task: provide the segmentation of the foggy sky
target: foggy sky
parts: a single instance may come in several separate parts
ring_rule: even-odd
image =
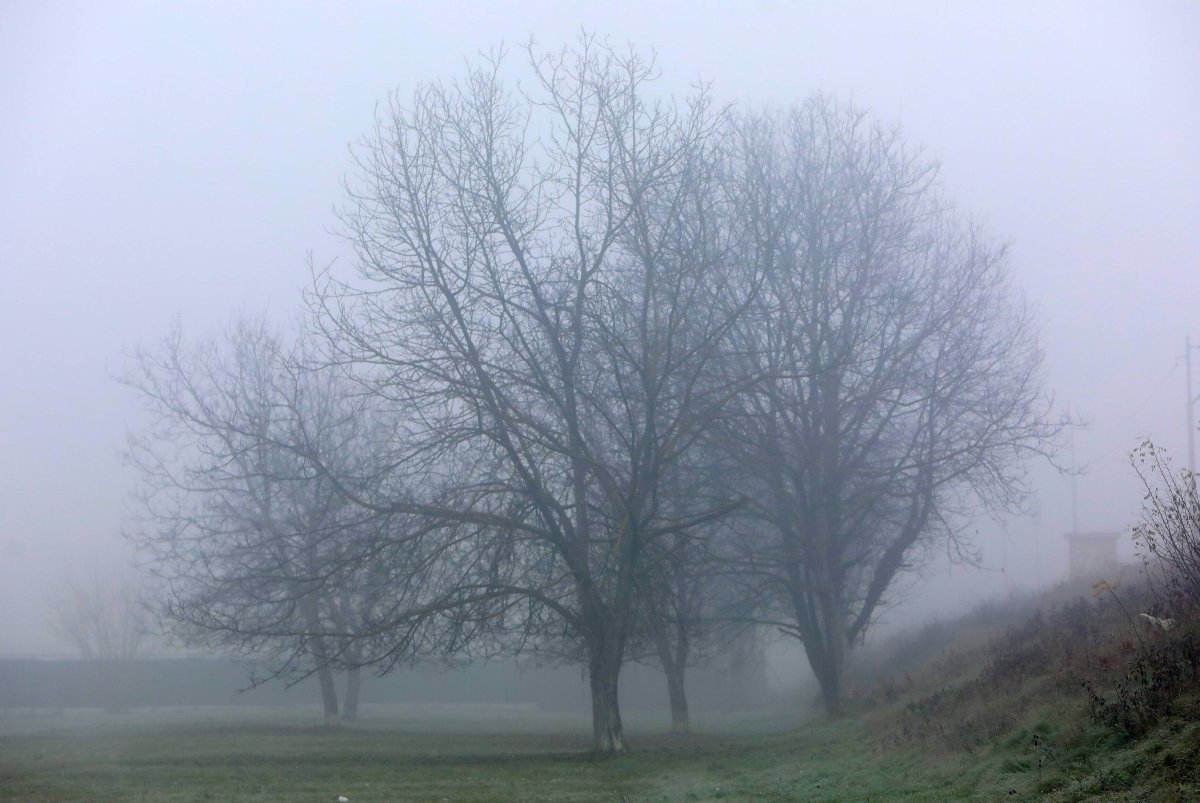
[[[331,233],[351,143],[370,129],[375,105],[393,88],[405,95],[420,81],[460,75],[465,59],[502,41],[515,45],[533,36],[546,48],[571,42],[581,28],[657,51],[666,92],[706,79],[722,101],[783,104],[820,90],[853,100],[884,120],[901,122],[907,139],[941,161],[944,186],[992,235],[1011,242],[1011,268],[1042,321],[1049,388],[1059,405],[1090,421],[1076,437],[1076,457],[1091,468],[1077,483],[1080,530],[1122,530],[1133,522],[1140,496],[1125,455],[1149,434],[1185,462],[1183,339],[1200,335],[1200,3],[1180,2],[946,3],[282,3],[59,3],[9,0],[0,6],[0,492],[0,655],[64,652],[40,631],[47,588],[93,561],[119,561],[121,511],[130,477],[119,461],[125,431],[139,424],[130,396],[110,379],[134,345],[161,337],[176,314],[195,336],[238,310],[292,316],[307,280],[306,252],[319,263],[348,258],[345,246]],[[1033,517],[977,526],[987,570],[939,569],[926,596],[898,612],[929,612],[949,594],[1051,583],[1066,573],[1062,533],[1072,528],[1070,482],[1039,467]],[[1200,351],[1193,364],[1200,394]]]

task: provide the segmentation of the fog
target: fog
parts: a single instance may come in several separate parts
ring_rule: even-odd
[[[1146,435],[1186,462],[1184,338],[1200,336],[1200,6],[1181,2],[1012,4],[753,3],[736,10],[714,3],[567,3],[315,4],[7,3],[0,11],[0,276],[0,656],[53,656],[70,652],[45,629],[47,592],[71,573],[125,561],[121,510],[132,479],[119,457],[126,431],[140,424],[128,393],[111,379],[136,344],[157,339],[177,317],[187,333],[202,333],[238,310],[291,316],[308,278],[306,256],[322,265],[349,258],[345,244],[330,232],[350,162],[346,146],[370,130],[376,105],[394,88],[405,96],[418,82],[458,75],[465,59],[500,42],[568,43],[581,28],[656,50],[667,87],[682,94],[696,80],[712,81],[716,97],[743,105],[787,103],[820,91],[852,100],[881,119],[902,123],[906,138],[939,160],[947,192],[994,235],[1010,241],[1013,276],[1038,311],[1046,356],[1046,384],[1062,410],[1087,423],[1059,459],[1087,469],[1075,481],[1035,464],[1028,516],[976,523],[980,568],[935,561],[883,623],[893,628],[994,595],[1056,583],[1066,575],[1065,531],[1125,530],[1135,519],[1141,494],[1126,455]],[[1200,388],[1200,351],[1192,366]]]

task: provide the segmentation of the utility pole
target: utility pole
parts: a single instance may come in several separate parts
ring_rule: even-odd
[[[1077,492],[1078,468],[1076,462],[1075,437],[1076,433],[1076,427],[1072,426],[1070,430],[1071,489],[1072,533],[1078,533],[1078,515]]]
[[[1185,340],[1185,350],[1184,357],[1186,373],[1187,408],[1187,424],[1189,468],[1194,478],[1196,469],[1195,448],[1196,421],[1194,407],[1197,398],[1193,393],[1191,356],[1193,349],[1200,349],[1200,345],[1193,346],[1190,341],[1190,335]]]

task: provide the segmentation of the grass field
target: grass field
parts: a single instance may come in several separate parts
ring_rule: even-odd
[[[885,736],[894,725],[893,711],[804,725],[782,733],[762,733],[783,724],[777,720],[701,720],[701,733],[688,737],[666,736],[635,720],[630,729],[633,753],[605,759],[590,755],[587,719],[520,706],[376,706],[361,723],[335,730],[313,725],[321,714],[316,708],[159,710],[113,715],[95,711],[0,714],[0,799],[25,801],[335,801],[341,795],[353,801],[697,801],[701,800],[918,801],[1025,799],[1080,800],[1194,800],[1200,789],[1194,782],[1200,723],[1173,719],[1138,743],[1122,744],[1103,732],[1079,728],[1079,710],[1047,711],[1032,726],[1018,727],[986,748],[963,752],[937,748],[934,740],[913,739],[907,746]]]
[[[693,712],[694,736],[665,736],[661,719],[638,709],[624,711],[632,753],[607,759],[590,754],[590,721],[582,715],[545,711],[534,705],[364,705],[362,720],[347,728],[323,728],[317,707],[150,709],[110,715],[97,710],[0,710],[0,801],[335,801],[341,796],[353,801],[698,801],[702,800],[927,801],[1041,799],[1057,801],[1196,801],[1200,794],[1200,625],[1192,622],[1177,635],[1145,645],[1111,595],[1081,601],[1059,593],[998,613],[985,607],[956,623],[915,632],[864,661],[851,713],[833,720],[801,715],[802,699],[780,700],[769,710],[733,717]],[[1146,607],[1132,589],[1122,592],[1136,611]],[[1166,697],[1147,696],[1156,688],[1172,689]]]
[[[881,747],[880,735],[890,722],[885,715],[812,723],[781,733],[762,733],[784,723],[774,719],[701,720],[702,733],[685,738],[656,734],[647,723],[631,723],[632,754],[613,759],[590,755],[587,719],[521,706],[377,706],[360,724],[336,730],[313,725],[321,714],[316,708],[159,710],[113,715],[95,711],[52,713],[6,713],[0,717],[0,799],[26,801],[335,801],[341,795],[353,801],[698,801],[703,800],[908,801],[989,800],[1051,796],[1060,800],[1120,799],[1121,784],[1108,764],[1088,768],[1086,778],[1067,779],[1057,767],[1043,765],[1025,730],[985,753],[938,752],[925,744]],[[1133,750],[1125,763],[1145,761],[1145,755]],[[1052,738],[1053,726],[1040,725],[1040,732]]]
[[[703,733],[689,737],[656,736],[646,725],[631,723],[632,754],[608,759],[590,756],[587,720],[520,706],[394,706],[379,708],[352,728],[332,729],[311,726],[320,713],[314,709],[263,710],[227,709],[176,710],[114,715],[85,711],[60,715],[11,713],[0,716],[0,796],[7,800],[334,801],[340,795],[353,801],[578,800],[942,800],[992,796],[996,790],[980,788],[981,777],[954,761],[940,762],[903,750],[880,754],[869,746],[862,719],[804,727],[784,734],[764,735],[760,730],[780,726],[779,720],[702,721]]]

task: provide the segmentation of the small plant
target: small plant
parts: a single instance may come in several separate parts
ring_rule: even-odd
[[[1146,653],[1146,645],[1142,638],[1137,626],[1125,605],[1116,593],[1116,587],[1112,584],[1105,580],[1101,580],[1093,585],[1093,596],[1098,598],[1107,593],[1115,600],[1125,616],[1141,647],[1143,655]]]
[[[1052,763],[1057,763],[1057,761],[1054,750],[1042,734],[1035,732],[1032,737],[1031,745],[1037,759],[1037,776],[1039,784],[1042,780],[1042,769]]]

